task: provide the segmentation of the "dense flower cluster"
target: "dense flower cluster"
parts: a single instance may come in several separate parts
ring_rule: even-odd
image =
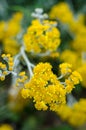
[[[71,92],[74,87],[74,85],[79,83],[82,79],[78,72],[74,71],[72,73],[71,65],[66,63],[60,64],[61,74],[62,77],[64,73],[66,77],[67,76],[64,82],[61,82],[57,76],[53,73],[51,69],[52,69],[52,66],[48,63],[40,63],[34,68],[33,73],[35,75],[33,75],[31,80],[25,84],[25,85],[21,92],[23,98],[33,98],[33,102],[35,102],[35,105],[36,109],[41,110],[47,110],[48,108],[48,107],[53,111],[57,111],[59,106],[60,106],[66,103],[66,94]]]
[[[32,23],[33,24],[29,27],[28,28],[27,32],[24,36],[24,42],[25,48],[27,52],[39,53],[43,53],[47,51],[53,52],[51,51],[56,51],[56,50],[60,44],[60,33],[58,29],[57,29],[55,25],[56,25],[56,22],[45,20],[42,21],[42,22],[36,19],[37,20],[33,20]]]

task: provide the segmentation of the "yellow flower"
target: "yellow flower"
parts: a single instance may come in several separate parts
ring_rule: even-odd
[[[65,91],[66,89],[67,93],[69,93],[73,90],[74,86],[74,83],[71,81],[67,79],[65,80],[66,86]]]
[[[81,64],[81,59],[77,53],[77,52],[69,50],[65,50],[60,54],[60,58],[61,60],[70,64],[72,64],[73,68],[73,69],[77,69],[77,66],[78,68]]]
[[[48,108],[49,106],[51,111],[51,109],[54,110],[51,107],[53,103],[54,105],[57,104],[57,106],[61,106],[60,105],[65,103],[65,98],[66,92],[62,85],[60,83],[57,79],[57,76],[54,74],[53,73],[51,69],[53,67],[48,63],[40,63],[34,68],[33,72],[34,72],[33,76],[31,80],[25,84],[25,89],[27,90],[24,90],[24,88],[22,94],[21,92],[23,98],[24,96],[25,98],[25,95],[30,98],[33,98],[33,102],[35,102],[35,105],[36,109],[41,110],[47,110]],[[29,94],[27,94],[23,93],[25,91],[27,93],[26,91],[27,91],[28,88]]]
[[[15,14],[14,12],[12,19],[16,22],[21,22],[21,21],[23,18],[23,13],[21,12],[16,12]]]
[[[85,38],[86,34],[86,27],[84,27],[84,31],[85,30],[83,33],[79,34],[76,35],[76,37],[72,43],[72,47],[80,53],[81,52],[85,52],[86,50],[86,36]]]
[[[77,71],[73,71],[71,75],[70,76],[71,81],[72,80],[75,85],[79,83],[81,80],[82,82],[82,77],[81,76]]]
[[[81,35],[86,32],[86,28],[84,24],[85,20],[85,15],[81,14],[79,14],[78,16],[77,14],[77,18],[76,16],[72,22],[71,21],[70,27],[70,31],[71,31],[77,35],[77,34]]]
[[[20,72],[17,77],[16,84],[16,86],[20,86],[24,85],[24,84],[28,78],[26,75],[25,71],[21,72]],[[23,89],[23,91],[24,91],[24,90]],[[26,93],[26,90],[25,91]]]
[[[27,32],[24,36],[24,41],[25,47],[27,52],[31,52],[38,53],[42,52],[51,51],[51,52],[56,50],[60,44],[60,34],[59,30],[55,27],[52,25],[55,24],[53,21],[51,25],[51,22],[46,20],[41,23],[41,22],[37,20],[33,20],[32,23],[32,25],[28,28]]]
[[[25,99],[29,97],[29,90],[28,89],[24,89],[24,87],[21,91],[22,97]]]
[[[61,22],[66,23],[71,23],[71,22],[73,19],[73,14],[68,4],[64,2],[60,2],[60,3],[52,7],[51,11],[50,12],[50,18],[57,19],[59,19]]]
[[[10,54],[5,55],[7,54],[2,54],[2,56],[0,56],[4,59],[2,60],[5,60],[6,63],[4,63],[0,62],[0,79],[1,81],[5,80],[5,76],[10,73],[8,72],[10,71],[11,72],[13,69],[13,64],[14,66],[13,59]]]
[[[43,101],[39,102],[36,102],[35,107],[36,108],[39,110],[43,110],[41,109],[46,110],[47,110],[48,107],[47,106]]]
[[[61,72],[62,75],[69,74],[72,72],[71,67],[72,69],[72,65],[67,63],[62,63],[61,65],[60,63],[60,67],[59,65]]]
[[[15,13],[17,14],[14,14],[12,18],[7,22],[6,23],[5,35],[4,38],[12,37],[17,35],[18,34],[22,31],[21,23],[22,17],[23,19],[23,14],[19,12]]]
[[[20,46],[18,42],[14,39],[10,38],[6,38],[3,42],[3,46],[5,53],[10,53],[11,55],[15,55],[19,52],[19,48]]]
[[[66,73],[70,74],[66,77],[64,78],[68,78],[62,83],[52,71],[52,66],[48,63],[40,63],[34,67],[33,71],[33,75],[29,82],[25,83],[24,87],[21,92],[22,97],[25,98],[32,98],[35,103],[35,105],[36,109],[41,110],[47,110],[48,108],[53,111],[57,111],[62,105],[66,103],[66,94],[71,92],[74,87],[75,81],[71,81],[70,78],[71,72],[73,76],[77,78],[77,80],[81,80],[81,78],[78,72],[76,72],[76,71],[72,73],[71,65],[66,63],[61,64],[60,67],[62,70],[62,75],[64,71],[65,73],[63,74],[68,74]],[[79,83],[79,82],[80,81],[76,82]]]
[[[12,126],[8,124],[3,124],[0,126],[0,130],[13,130]]]
[[[73,106],[71,106],[71,107],[65,104],[66,105],[61,106],[61,107],[57,112],[57,113],[61,118],[62,120],[66,121],[70,124],[75,127],[78,127],[84,125],[86,122],[86,106],[85,108],[86,104],[86,99],[80,99],[80,101],[73,104]]]

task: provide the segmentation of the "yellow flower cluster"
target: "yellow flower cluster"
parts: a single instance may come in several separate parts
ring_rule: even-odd
[[[68,73],[70,74],[72,72],[71,67],[72,69],[72,65],[67,63],[62,63],[64,64],[60,64],[60,66],[61,74],[64,75]]]
[[[13,130],[12,126],[8,124],[4,124],[0,125],[0,130]]]
[[[77,69],[78,71],[81,75],[83,79],[82,83],[83,87],[86,87],[86,59],[84,58],[83,60],[80,54],[76,54],[78,53],[73,51],[67,50],[66,50],[64,51],[63,52],[60,57],[61,57],[61,60],[67,62],[71,64],[72,62],[73,68],[73,69]],[[70,57],[69,58],[69,56],[70,56]]]
[[[72,43],[72,47],[77,51],[79,52],[77,53],[86,52],[86,26],[85,28],[85,32],[81,34],[77,34],[76,37]]]
[[[72,65],[67,63],[62,63],[61,65],[60,63],[60,68],[62,76],[63,75],[69,75],[69,79],[74,83],[74,85],[79,83],[79,80],[82,81],[82,79],[80,75],[77,71],[72,71]]]
[[[80,33],[84,33],[82,32],[86,31],[84,24],[84,20],[85,16],[82,14],[77,15],[79,16],[74,16],[73,12],[68,3],[64,2],[61,2],[57,4],[58,5],[53,6],[50,12],[50,18],[57,19],[61,22],[66,24],[67,26],[68,24],[68,27],[70,30],[71,31],[75,33],[75,34]]]
[[[33,101],[34,99],[36,109],[41,110],[47,110],[48,108],[48,106],[50,106],[50,110],[56,111],[54,110],[60,105],[65,103],[65,96],[66,92],[63,88],[63,87],[57,79],[56,74],[55,76],[51,70],[51,68],[52,68],[50,64],[46,63],[39,63],[34,69],[34,75],[31,80],[31,81],[25,84],[25,88],[21,91],[22,96],[25,98],[30,97],[28,98],[33,98]]]
[[[16,55],[19,51],[20,50],[19,47],[20,47],[18,41],[14,39],[10,38],[6,38],[3,42],[3,46],[4,44],[3,48],[5,52],[5,53],[9,53],[9,51],[11,55]]]
[[[6,69],[7,69],[6,65],[4,63],[0,62],[0,79],[2,82],[5,78],[5,76],[7,73]]]
[[[16,86],[18,86],[23,85],[26,81],[28,77],[26,76],[24,71],[22,72],[20,72],[16,81]]]
[[[13,64],[14,66],[13,60],[13,56],[12,58],[10,54],[2,54],[2,57],[5,61],[6,59],[6,63],[7,61],[9,68],[8,66],[8,71],[12,71],[13,69]]]
[[[8,21],[7,22],[1,21],[0,24],[0,35],[1,33],[0,38],[1,36],[0,40],[4,40],[6,38],[15,36],[21,31],[21,27],[20,23],[22,19],[23,16],[22,13],[18,12],[14,14],[12,18]],[[3,36],[2,37],[2,35],[3,35]]]
[[[50,12],[50,18],[54,18],[59,20],[63,22],[64,23],[71,23],[71,22],[73,18],[73,14],[68,4],[64,2],[62,2],[58,4],[54,6],[53,6]]]
[[[70,46],[71,50],[64,50],[60,55],[60,59],[65,62],[69,63],[73,65],[73,69],[77,69],[79,70],[81,75],[82,75],[83,79],[82,85],[86,86],[85,77],[86,77],[85,74],[85,65],[83,64],[86,64],[86,31],[85,20],[85,16],[83,14],[75,15],[74,17],[73,12],[74,11],[72,11],[67,3],[63,2],[59,3],[57,5],[53,6],[50,12],[50,17],[53,18],[58,19],[65,25],[67,24],[69,28],[69,31],[71,31],[74,37],[72,38],[74,38],[72,42],[71,42],[69,46]],[[64,69],[63,71],[65,71]]]
[[[73,69],[77,69],[77,66],[78,68],[81,64],[81,58],[77,53],[77,52],[70,50],[66,49],[68,50],[64,50],[60,55],[60,58],[61,60],[66,62],[70,64],[72,64],[73,68]]]
[[[80,83],[78,82],[82,80],[81,77],[78,72],[74,71],[72,73],[72,69],[70,72],[68,69],[71,65],[70,65],[66,63],[64,63],[60,65],[60,69],[63,70],[64,67],[66,67],[65,70],[65,75],[68,75],[65,80],[66,81],[62,82],[58,79],[61,79],[55,75],[52,71],[52,66],[48,63],[40,63],[36,66],[35,66],[33,71],[34,75],[32,77],[29,82],[27,82],[21,92],[22,97],[26,99],[27,98],[33,98],[33,102],[35,102],[35,108],[39,110],[47,110],[48,108],[53,111],[57,111],[60,106],[66,103],[66,94],[71,92],[74,87],[74,84]],[[61,72],[63,72],[62,70]]]
[[[59,57],[59,53],[57,52],[53,52],[49,55],[51,58],[55,58]]]
[[[86,59],[81,59],[83,58],[79,55],[81,54],[76,54],[78,53],[70,50],[65,50],[65,52],[64,50],[60,56],[61,60],[69,63],[73,65],[73,69],[77,69],[78,71],[81,75],[83,80],[82,83],[83,87],[86,87]],[[83,47],[84,47],[84,46],[83,45]],[[70,56],[70,57],[69,58],[69,56]],[[83,62],[82,63],[82,61],[83,61]]]
[[[70,78],[70,79],[74,84],[75,85],[79,83],[79,81],[82,81],[82,77],[81,76],[77,71],[73,71],[69,78]]]
[[[10,53],[11,55],[15,55],[18,51],[19,53],[19,44],[17,40],[17,35],[22,32],[21,21],[23,17],[23,14],[20,12],[16,12],[18,13],[15,13],[11,19],[5,22],[3,21],[0,22],[0,40],[3,45],[3,49],[5,53]]]
[[[80,81],[82,81],[82,78],[80,74],[76,71],[72,71],[72,67],[71,64],[65,63],[61,64],[60,65],[60,69],[62,76],[66,76],[67,77],[68,75],[68,79],[65,79],[65,86],[66,84],[65,90],[68,92],[66,93],[70,93],[74,87],[74,85],[79,84]]]
[[[82,84],[85,88],[86,86],[86,77],[85,79],[86,75],[86,68],[85,70],[86,66],[86,26],[84,24],[85,23],[79,24],[81,25],[77,31],[76,36],[72,43],[71,43],[73,48],[76,52],[78,57],[81,57],[76,60],[77,68],[83,78],[83,80]],[[80,65],[77,64],[78,62],[79,64]]]
[[[60,34],[59,30],[55,27],[56,23],[56,22],[45,20],[42,21],[42,22],[36,19],[37,20],[33,20],[32,23],[32,25],[28,28],[27,32],[24,36],[24,42],[25,48],[27,52],[32,52],[37,53],[49,51],[51,52],[56,50],[60,44]]]
[[[6,23],[6,27],[5,30],[6,28],[5,32],[5,36],[6,38],[10,37],[15,36],[21,31],[21,24],[20,23],[22,19],[23,15],[21,12],[17,12],[17,13],[13,15],[13,17]]]
[[[2,56],[3,60],[5,60],[7,62],[5,63],[0,62],[0,79],[1,81],[5,80],[5,77],[8,73],[9,75],[9,72],[13,70],[13,59],[10,55],[10,54],[5,55],[4,53]]]
[[[70,26],[70,31],[74,32],[76,35],[79,34],[84,34],[82,33],[86,32],[86,28],[84,24],[85,19],[85,15],[81,14],[78,15],[74,17],[76,18],[74,18],[69,26]]]
[[[86,99],[80,99],[80,101],[76,103],[73,103],[75,104],[71,107],[66,105],[62,106],[57,112],[59,116],[60,114],[61,119],[68,122],[73,126],[78,127],[84,125],[86,122],[86,106],[85,108],[86,104]]]

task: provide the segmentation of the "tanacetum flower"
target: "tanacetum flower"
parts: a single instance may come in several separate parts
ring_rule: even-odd
[[[51,52],[56,50],[60,44],[60,33],[58,29],[54,26],[55,22],[51,22],[47,20],[45,20],[41,22],[38,20],[34,20],[33,19],[32,24],[28,29],[27,32],[24,36],[24,43],[26,51],[29,52],[39,53],[48,51],[52,51]]]
[[[35,102],[35,105],[36,109],[41,110],[47,110],[49,106],[51,108],[49,109],[55,111],[57,105],[57,107],[60,105],[65,103],[65,98],[66,92],[63,87],[57,79],[56,75],[54,74],[53,73],[51,69],[53,67],[48,63],[40,63],[34,68],[33,72],[34,74],[31,80],[25,84],[25,89],[23,89],[21,93],[24,98],[28,97],[29,98],[33,98],[33,102]],[[55,109],[54,106],[52,109],[52,104],[55,105]],[[27,94],[28,92],[28,96]]]
[[[71,75],[70,76],[71,81],[72,80],[74,84],[78,84],[81,80],[82,82],[82,77],[81,76],[77,71],[73,71]]]
[[[60,64],[60,66],[61,74],[64,75],[68,73],[72,73],[71,72],[72,65],[67,63],[62,63],[64,64]]]
[[[71,23],[71,22],[73,19],[73,14],[69,6],[66,2],[60,2],[60,3],[52,7],[51,11],[50,12],[50,18],[59,19],[61,22],[66,23]]]
[[[71,92],[74,87],[74,84],[78,84],[81,79],[81,78],[78,72],[74,71],[73,73],[72,70],[71,65],[66,63],[61,64],[60,67],[62,76],[64,76],[65,79],[65,81],[63,82],[61,82],[59,76],[57,79],[57,77],[52,71],[52,66],[48,63],[40,63],[34,67],[33,71],[33,75],[29,82],[25,83],[25,84],[21,92],[22,97],[26,99],[27,98],[32,98],[35,103],[35,105],[36,109],[41,110],[47,110],[48,108],[53,111],[57,111],[61,105],[65,104],[66,102],[66,94]],[[68,76],[66,77],[65,77],[66,74]],[[63,75],[64,73],[65,75]],[[71,77],[72,76],[74,77]]]

